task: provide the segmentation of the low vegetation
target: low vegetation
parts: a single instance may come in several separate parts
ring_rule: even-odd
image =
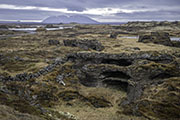
[[[180,75],[179,71],[180,61],[180,47],[167,46],[151,43],[144,43],[138,42],[138,38],[126,38],[126,36],[133,36],[142,34],[146,34],[153,31],[159,31],[160,28],[171,35],[178,36],[180,32],[179,23],[173,23],[167,24],[163,23],[165,28],[171,29],[162,29],[162,24],[148,23],[127,23],[127,24],[115,26],[111,25],[83,25],[75,24],[75,27],[66,29],[51,31],[46,31],[40,27],[35,34],[18,35],[13,31],[0,31],[4,35],[15,34],[15,36],[8,36],[4,38],[0,38],[0,119],[35,120],[55,120],[59,119],[64,120],[125,120],[172,119],[178,119],[180,107],[179,98]],[[12,78],[19,74],[23,76],[24,72],[26,76],[32,75],[36,76],[31,78],[24,82],[22,76],[19,82]],[[42,71],[48,66],[53,67],[46,71]],[[72,43],[70,45],[64,45],[64,41]],[[88,46],[84,41],[90,41]],[[53,64],[60,60],[62,63]],[[70,41],[77,41],[75,45]],[[46,25],[47,28],[54,25]],[[104,48],[99,50],[93,48]],[[49,44],[50,40],[54,44]],[[138,28],[144,28],[143,31]],[[93,40],[93,45],[90,44]],[[37,73],[40,75],[33,75]]]

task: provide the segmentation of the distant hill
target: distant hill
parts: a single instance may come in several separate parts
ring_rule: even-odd
[[[71,16],[67,16],[61,15],[63,16],[53,16],[49,17],[44,20],[43,19],[43,23],[73,23],[88,24],[97,24],[98,22],[86,16],[78,15]]]

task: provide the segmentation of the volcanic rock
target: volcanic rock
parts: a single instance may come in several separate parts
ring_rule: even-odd
[[[162,44],[162,45],[171,46],[173,45],[171,41],[168,33],[162,32],[151,32],[151,35],[143,35],[139,36],[139,38],[138,42],[149,43]]]
[[[57,40],[50,40],[48,41],[49,45],[59,45],[61,43]]]
[[[117,38],[117,37],[119,33],[115,32],[110,34],[110,38]]]
[[[78,69],[77,76],[79,77],[81,84],[91,87],[103,86],[106,87],[117,88],[123,91],[127,92],[128,96],[126,101],[122,104],[128,104],[134,101],[139,98],[142,95],[144,87],[149,84],[160,83],[164,81],[164,79],[179,76],[180,72],[179,68],[174,61],[174,59],[171,55],[167,54],[164,54],[156,52],[140,52],[128,54],[129,53],[111,54],[107,53],[85,52],[79,52],[69,55],[68,58],[69,60],[75,62],[75,64],[74,68]]]
[[[64,45],[67,46],[75,47],[79,47],[86,50],[91,49],[99,51],[102,51],[104,49],[104,45],[103,47],[102,45],[99,41],[95,40],[90,40],[84,39],[86,40],[64,40]]]

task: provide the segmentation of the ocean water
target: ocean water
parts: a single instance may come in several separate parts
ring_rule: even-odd
[[[123,37],[119,37],[122,38],[134,39],[138,39],[140,37],[138,36],[121,36]],[[180,41],[180,37],[170,37],[171,41]]]
[[[170,37],[171,41],[180,41],[180,37],[171,37],[171,39]]]
[[[36,28],[9,28],[9,30],[20,31],[24,31],[29,32],[36,31],[38,29]],[[71,27],[59,27],[57,28],[47,28],[45,29],[49,31],[54,30],[58,30],[68,28],[73,28]]]

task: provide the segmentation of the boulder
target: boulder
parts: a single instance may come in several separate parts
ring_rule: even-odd
[[[105,48],[104,47],[100,42],[96,40],[91,40],[85,39],[83,40],[65,40],[63,41],[65,46],[78,47],[79,47],[86,50],[91,49],[99,51],[101,51]]]
[[[117,38],[117,37],[119,33],[115,32],[110,34],[110,38]]]
[[[168,33],[164,32],[151,32],[151,35],[140,35],[139,38],[138,42],[149,43],[162,44],[162,45],[171,46],[173,45],[171,41]]]
[[[61,43],[57,40],[50,40],[48,41],[49,45],[59,45]]]

